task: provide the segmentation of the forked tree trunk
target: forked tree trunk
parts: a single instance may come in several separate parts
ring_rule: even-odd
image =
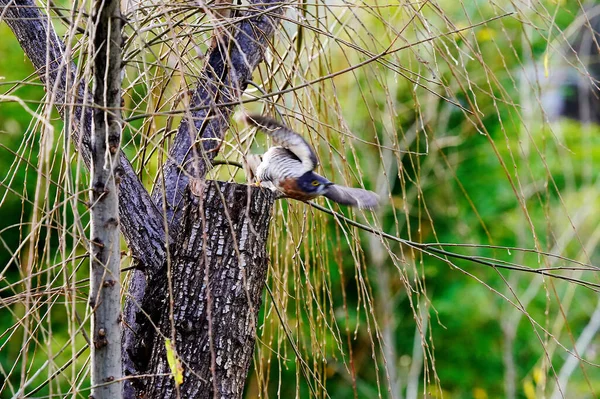
[[[177,215],[173,208],[192,174],[182,172],[180,165],[187,165],[191,138],[187,121],[179,130],[165,170],[167,214],[176,216],[168,231],[179,231],[178,237],[165,264],[165,242],[173,242],[166,235],[160,200],[154,204],[124,154],[120,153],[119,168],[120,228],[137,263],[148,275],[149,292],[145,292],[146,280],[139,269],[129,290],[125,318],[137,310],[137,298],[143,298],[143,310],[150,313],[152,322],[141,312],[137,312],[137,323],[127,323],[124,346],[125,356],[124,369],[140,375],[140,379],[125,380],[125,397],[166,398],[203,398],[214,397],[237,398],[241,396],[254,349],[256,325],[268,262],[265,248],[273,200],[273,193],[241,185],[218,183],[210,183],[208,191],[197,198],[188,193],[185,213]],[[65,49],[46,17],[32,0],[0,0],[0,15],[12,29],[66,123],[69,135],[89,168],[91,161],[92,110],[86,107],[86,82],[75,81],[76,69]],[[233,107],[232,97],[238,98],[260,61],[276,28],[283,7],[275,0],[250,0],[250,11],[236,25],[234,42],[226,58],[212,52],[210,57],[217,65],[209,64],[219,88],[231,87],[234,92],[217,98],[227,106],[211,107],[223,113],[217,118],[204,111],[193,111],[190,116],[202,138],[220,138],[228,126],[227,116]],[[165,356],[165,338],[171,338],[173,330],[175,348],[184,370],[184,383],[176,389]],[[170,272],[174,311],[170,312],[168,270]],[[215,98],[202,93],[205,81],[194,98]],[[213,157],[217,152],[210,145],[205,149],[207,157]],[[196,177],[203,177],[207,168],[199,164]],[[151,379],[142,379],[147,374],[156,375]],[[140,391],[131,389],[130,380]],[[224,75],[226,81],[218,83]]]
[[[135,380],[134,384],[138,395],[149,398],[187,398],[238,398],[242,396],[247,375],[253,354],[257,322],[268,264],[268,257],[266,249],[268,229],[274,197],[270,191],[244,185],[208,181],[204,192],[197,196],[187,190],[181,226],[168,264],[149,278],[148,289],[142,312],[138,312],[139,331],[138,346],[132,356],[140,373],[154,377]],[[165,341],[171,339],[184,371],[184,382],[177,389],[166,358]],[[171,280],[171,291],[167,286]]]

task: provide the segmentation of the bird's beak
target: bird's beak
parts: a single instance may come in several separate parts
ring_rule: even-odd
[[[329,182],[325,184],[325,187],[329,187],[335,184],[331,182]]]

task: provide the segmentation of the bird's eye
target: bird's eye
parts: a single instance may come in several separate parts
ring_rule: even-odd
[[[319,184],[320,183],[316,180],[313,180],[311,184],[314,186],[318,186]]]

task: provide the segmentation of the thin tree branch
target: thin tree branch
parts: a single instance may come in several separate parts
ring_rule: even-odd
[[[412,247],[432,256],[439,255],[445,257],[464,260],[493,268],[520,271],[542,275],[567,281],[580,285],[593,291],[600,292],[600,284],[595,283],[571,277],[554,274],[549,272],[556,270],[578,270],[597,271],[595,266],[584,268],[567,268],[563,267],[534,269],[520,265],[503,263],[499,260],[494,260],[477,256],[464,255],[455,253],[438,248],[444,244],[437,243],[422,243],[400,238],[357,222],[329,209],[310,201],[306,203],[319,210],[329,214],[355,227],[393,241]]]
[[[563,397],[563,392],[567,394],[567,386],[570,377],[580,363],[580,359],[587,350],[600,328],[600,301],[599,301],[588,323],[582,332],[573,349],[573,353],[570,353],[567,359],[560,370],[557,383],[556,388],[551,397],[553,399],[559,399]]]

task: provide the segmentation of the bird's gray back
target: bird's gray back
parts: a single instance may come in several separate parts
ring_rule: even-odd
[[[297,178],[305,173],[302,163],[292,151],[282,147],[272,147],[263,155],[263,159],[257,170],[257,177],[262,181],[277,181],[292,178]]]

